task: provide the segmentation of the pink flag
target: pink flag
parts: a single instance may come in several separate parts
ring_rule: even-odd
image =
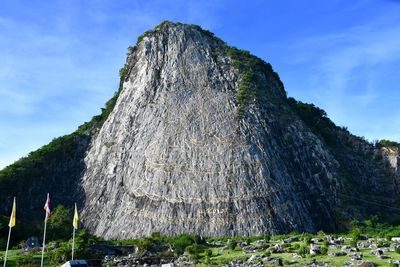
[[[45,220],[46,222],[50,217],[51,213],[50,206],[50,201],[49,192],[47,195],[47,199],[45,205],[44,204],[44,209],[46,213]]]

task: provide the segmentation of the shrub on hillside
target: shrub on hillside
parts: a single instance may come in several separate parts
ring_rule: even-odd
[[[355,247],[357,247],[357,242],[360,238],[361,237],[361,233],[360,229],[357,228],[352,231],[351,236],[350,246]]]
[[[208,257],[212,257],[212,250],[211,249],[207,249],[205,252],[205,255]]]
[[[322,246],[320,249],[320,253],[323,255],[327,255],[328,249],[328,247],[326,246]]]
[[[69,243],[65,242],[64,242],[57,248],[47,253],[47,257],[48,256],[46,260],[47,264],[51,266],[58,266],[63,263],[70,259],[71,255],[71,247]]]
[[[203,251],[201,247],[197,244],[193,244],[189,246],[188,245],[185,249],[185,252],[188,253],[191,259],[191,260],[195,261],[200,258],[199,254]]]
[[[34,260],[33,256],[28,254],[28,255],[25,256],[18,259],[15,264],[16,267],[35,267],[39,264]]]
[[[235,240],[231,239],[228,241],[228,246],[230,250],[234,250],[236,248],[237,244],[237,242]]]
[[[152,239],[147,237],[142,237],[144,238],[141,238],[137,240],[137,244],[136,244],[140,252],[141,251],[148,251],[151,247],[153,243],[153,241]]]
[[[264,233],[263,238],[266,242],[269,242],[271,240],[271,236],[269,234],[265,234]]]
[[[291,249],[295,251],[296,251],[300,248],[300,244],[298,243],[292,243],[291,245]]]
[[[72,234],[71,223],[71,210],[66,208],[62,205],[58,205],[52,212],[52,216],[50,218],[48,222],[48,232],[47,237],[48,235],[49,240],[65,239],[69,239],[70,238]]]
[[[302,244],[298,250],[297,253],[302,256],[304,257],[305,255],[309,254],[309,250],[308,245],[304,244]]]
[[[312,236],[309,234],[303,234],[303,240],[306,245],[310,245],[311,243]]]
[[[325,237],[325,233],[321,230],[317,232],[317,236],[321,238],[324,238]]]
[[[186,248],[187,247],[193,244],[203,244],[205,241],[200,236],[191,234],[182,234],[177,236],[169,238],[168,242],[172,244],[174,248],[177,255],[180,255],[184,253]]]

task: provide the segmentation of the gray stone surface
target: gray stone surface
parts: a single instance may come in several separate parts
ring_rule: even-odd
[[[321,254],[320,247],[321,249],[320,245],[310,244],[310,250],[309,248],[310,255],[314,255]]]
[[[361,253],[356,253],[348,255],[349,256],[351,260],[362,260],[363,256]]]
[[[258,87],[263,89],[263,102],[249,102],[243,117],[238,116],[237,94],[243,74],[234,67],[222,44],[208,34],[194,27],[179,24],[167,24],[143,38],[128,56],[126,65],[127,75],[115,107],[99,131],[93,138],[85,158],[86,168],[81,182],[84,194],[84,202],[82,215],[83,223],[92,233],[107,238],[128,238],[151,234],[156,231],[171,235],[186,232],[192,232],[207,236],[249,235],[298,231],[312,232],[328,227],[335,227],[335,215],[338,210],[345,216],[354,212],[349,206],[341,207],[342,192],[346,193],[347,180],[343,178],[341,163],[354,178],[355,190],[372,191],[391,199],[398,187],[391,185],[398,179],[391,176],[382,179],[383,172],[370,168],[372,160],[365,163],[360,161],[372,148],[362,140],[350,135],[345,131],[339,133],[339,142],[343,142],[343,154],[329,149],[325,142],[306,125],[287,103],[285,93],[277,77],[267,72],[257,71]],[[382,180],[391,178],[387,187],[382,187]],[[354,210],[359,210],[357,205],[366,206],[354,201]],[[353,152],[353,144],[361,151]],[[373,212],[372,207],[366,212]]]
[[[372,262],[368,261],[363,261],[361,262],[356,264],[357,267],[373,267],[377,266]]]
[[[334,257],[345,256],[347,255],[347,253],[342,251],[339,251],[335,252],[330,252],[329,255]]]
[[[315,135],[281,101],[284,97],[274,77],[264,77],[264,86],[271,100],[260,110],[255,106],[250,109],[245,119],[238,119],[236,95],[239,85],[240,76],[230,63],[230,58],[220,53],[217,61],[213,55],[220,48],[214,40],[196,29],[181,25],[167,27],[144,38],[128,58],[127,63],[128,76],[113,111],[92,143],[85,159],[87,169],[82,178],[86,199],[82,216],[85,225],[95,234],[108,238],[124,238],[149,234],[154,231],[172,234],[191,232],[213,236],[259,234],[266,232],[279,232],[285,229],[312,231],[317,229],[310,210],[310,205],[328,220],[331,216],[330,208],[334,205],[335,193],[328,190],[338,185],[329,169],[338,164]],[[316,194],[310,198],[303,195]]]

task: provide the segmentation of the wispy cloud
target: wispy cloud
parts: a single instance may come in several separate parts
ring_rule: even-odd
[[[300,42],[293,48],[298,56],[292,59],[292,65],[308,65],[310,74],[304,78],[308,79],[295,95],[301,99],[320,104],[339,125],[351,124],[350,130],[353,130],[356,134],[363,135],[370,139],[389,137],[400,140],[400,131],[395,135],[391,126],[395,124],[399,114],[388,114],[380,119],[382,124],[376,123],[385,112],[377,108],[380,105],[384,105],[384,101],[390,93],[386,90],[381,90],[382,82],[385,78],[386,68],[393,68],[393,65],[400,62],[400,20],[398,16],[399,8],[381,13],[370,21],[359,26],[355,26],[339,32],[310,37]],[[400,93],[392,93],[390,97],[396,97],[400,102]],[[398,83],[393,83],[393,92],[397,91]],[[374,121],[375,125],[370,123],[370,119]],[[386,84],[385,88],[391,86]],[[396,80],[400,82],[400,77]]]

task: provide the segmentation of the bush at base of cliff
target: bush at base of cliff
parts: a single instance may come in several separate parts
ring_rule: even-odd
[[[62,240],[68,239],[70,238],[72,234],[71,219],[71,210],[66,208],[62,205],[58,205],[53,211],[51,216],[48,222],[48,238],[51,240],[64,239]]]

